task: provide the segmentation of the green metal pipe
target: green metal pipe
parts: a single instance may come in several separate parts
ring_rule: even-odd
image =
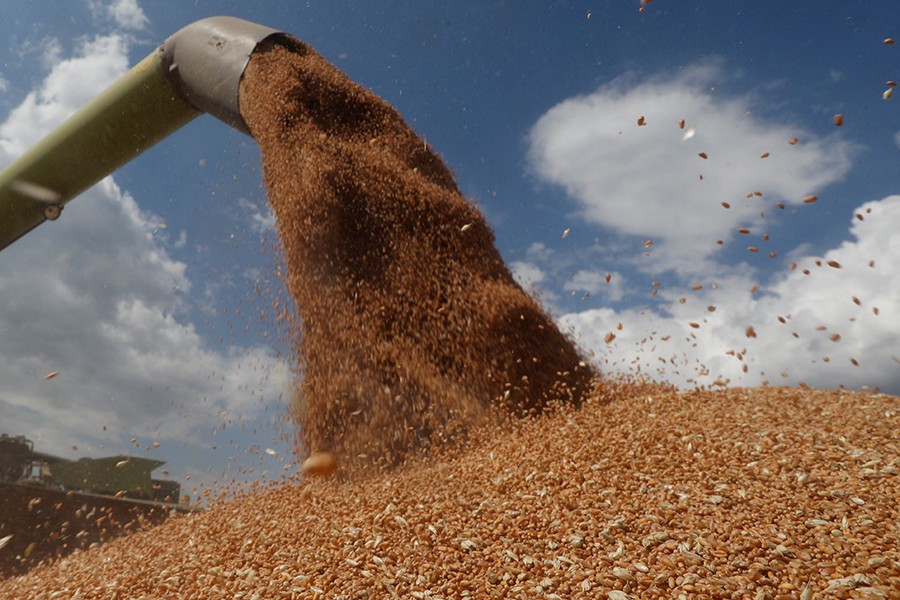
[[[146,58],[99,96],[89,103],[0,173],[0,250],[48,219],[55,220],[64,204],[179,128],[202,113],[175,93],[164,74],[158,52]]]
[[[64,205],[78,195],[205,111],[247,134],[247,128],[240,116],[238,92],[241,77],[251,54],[260,41],[279,31],[231,17],[213,17],[189,25],[170,37],[155,51],[0,173],[0,251],[45,221],[58,218]]]

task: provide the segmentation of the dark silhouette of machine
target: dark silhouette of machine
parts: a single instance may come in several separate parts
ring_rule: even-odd
[[[22,573],[35,566],[64,556],[77,549],[100,543],[129,531],[158,524],[177,514],[198,511],[198,507],[190,505],[190,497],[181,497],[179,482],[151,478],[152,471],[166,463],[162,461],[124,455],[73,460],[35,451],[33,442],[22,434],[13,436],[3,433],[0,437],[0,579]]]
[[[0,437],[0,483],[11,483],[71,492],[114,496],[120,498],[178,504],[180,497],[180,486],[177,482],[152,478],[152,471],[166,463],[158,460],[122,455],[99,458],[85,458],[71,460],[35,451],[31,440],[22,435],[13,436],[3,433]]]

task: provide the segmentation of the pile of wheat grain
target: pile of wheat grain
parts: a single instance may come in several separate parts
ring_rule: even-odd
[[[158,527],[127,536],[0,584],[0,598],[19,598],[421,598],[900,598],[900,439],[900,407],[895,396],[773,388],[684,393],[656,386],[608,385],[601,399],[590,400],[579,410],[563,411],[476,434],[469,448],[412,462],[392,472],[360,478],[309,480],[214,507],[203,514],[177,517]]]

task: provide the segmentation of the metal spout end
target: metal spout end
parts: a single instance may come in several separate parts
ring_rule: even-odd
[[[220,16],[199,20],[183,28],[165,40],[159,49],[160,57],[164,73],[176,90],[193,106],[216,117],[231,126],[249,135],[249,131],[240,114],[239,99],[239,88],[242,75],[256,46],[265,39],[282,32],[268,27],[233,17]]]

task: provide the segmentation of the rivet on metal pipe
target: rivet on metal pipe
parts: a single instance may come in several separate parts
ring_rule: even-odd
[[[280,32],[274,29],[232,17],[211,17],[188,25],[170,37],[155,51],[0,173],[0,251],[45,221],[57,219],[66,203],[203,112],[207,112],[242,132],[249,133],[239,111],[239,88],[242,75],[256,46],[263,40]]]

